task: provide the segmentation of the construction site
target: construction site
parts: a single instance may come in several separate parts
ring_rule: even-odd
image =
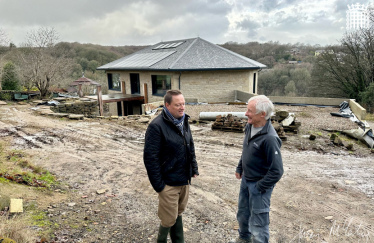
[[[0,192],[1,198],[23,199],[23,210],[15,216],[29,218],[27,229],[28,235],[23,242],[156,242],[159,221],[157,214],[158,199],[149,182],[143,160],[144,137],[147,126],[156,115],[138,115],[119,117],[70,117],[59,115],[48,115],[50,108],[34,109],[36,105],[32,102],[20,104],[14,101],[0,106],[0,133],[3,161],[12,164],[18,157],[27,158],[29,162],[50,172],[58,182],[43,191],[37,184],[27,186],[14,182],[14,178],[8,175],[8,179],[2,174]],[[345,135],[342,131],[357,129],[357,124],[345,118],[330,115],[340,110],[336,107],[298,106],[276,105],[276,113],[273,120],[283,143],[281,150],[285,172],[281,180],[277,183],[272,196],[270,216],[270,234],[272,243],[292,242],[374,242],[374,151],[364,142]],[[190,125],[194,140],[200,176],[192,181],[188,206],[184,215],[185,242],[226,242],[237,236],[238,225],[236,215],[240,181],[235,178],[235,170],[241,155],[245,118],[235,118],[234,112],[246,112],[246,103],[233,105],[221,104],[199,105],[187,105],[185,112],[191,116]],[[226,112],[231,115],[214,116],[212,121],[200,119],[200,112]],[[9,225],[14,217],[3,207],[1,212]],[[368,119],[367,124],[373,129],[374,121]],[[284,121],[291,113],[292,122]],[[35,209],[42,216],[34,218]],[[6,224],[1,224],[3,231]]]

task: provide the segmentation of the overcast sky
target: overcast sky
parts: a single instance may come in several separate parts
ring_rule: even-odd
[[[24,41],[27,32],[42,27],[53,27],[59,34],[61,41],[99,44],[104,45],[146,45],[153,44],[163,41],[191,38],[199,36],[213,43],[220,44],[230,41],[245,43],[252,41],[266,42],[271,41],[278,41],[282,43],[304,43],[325,45],[330,44],[336,44],[345,31],[347,4],[362,3],[367,4],[369,0],[243,0],[111,0],[107,1],[99,0],[0,0],[0,27],[17,46]]]

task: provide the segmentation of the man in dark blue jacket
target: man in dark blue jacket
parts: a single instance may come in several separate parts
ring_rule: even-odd
[[[270,119],[270,117],[274,109],[272,102],[264,95],[255,96],[248,100],[246,115],[249,119],[245,129],[245,135],[243,143],[243,151],[236,170],[235,175],[237,179],[242,179],[241,183],[239,196],[237,218],[239,225],[239,237],[235,240],[229,242],[231,243],[244,243],[248,242],[259,243],[268,243],[269,239],[269,222],[270,200],[274,186],[279,181],[283,174],[283,166],[280,148],[282,143],[272,125]]]
[[[158,194],[159,201],[158,210],[158,215],[161,221],[157,241],[159,243],[166,243],[169,230],[171,239],[173,243],[184,243],[182,216],[187,204],[189,193],[189,185],[191,181],[191,177],[199,176],[193,140],[188,122],[189,116],[184,113],[185,107],[185,101],[182,93],[178,90],[168,90],[164,98],[164,109],[161,114],[154,119],[150,124],[146,132],[145,138],[144,157],[144,163],[146,167],[149,179],[154,189]]]

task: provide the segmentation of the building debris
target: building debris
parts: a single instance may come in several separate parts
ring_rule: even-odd
[[[246,122],[236,116],[233,116],[232,114],[229,114],[225,115],[218,115],[217,114],[216,119],[212,126],[212,130],[218,130],[236,132],[243,132],[246,124]]]
[[[230,114],[235,117],[239,118],[240,119],[249,119],[245,116],[245,112],[200,112],[199,116],[199,120],[204,120],[215,121],[217,116],[227,116]]]
[[[341,131],[342,133],[346,134],[351,137],[355,138],[365,143],[366,143],[369,148],[374,148],[374,136],[373,131],[370,127],[368,123],[365,121],[360,121],[356,116],[351,110],[348,102],[345,101],[340,104],[340,108],[339,113],[329,113],[333,116],[338,116],[346,118],[350,118],[350,120],[356,123],[359,127],[356,129],[347,130]]]
[[[374,138],[372,129],[365,129],[365,130],[360,127],[356,128],[358,129],[346,130],[342,131],[342,133],[346,134],[351,137],[355,138],[361,141],[366,143],[369,148],[374,148]]]
[[[284,141],[287,141],[286,132],[291,132],[297,135],[299,127],[301,126],[301,122],[296,121],[296,117],[294,113],[290,113],[286,111],[277,111],[276,113],[271,116],[272,125],[277,132],[280,139]]]
[[[340,138],[337,134],[333,133],[332,133],[330,137],[330,140],[334,145],[338,146],[342,146],[348,149],[349,150],[353,151],[354,150],[353,143],[351,143],[347,141]]]
[[[12,213],[23,213],[23,200],[21,199],[10,199],[10,203],[9,212]]]

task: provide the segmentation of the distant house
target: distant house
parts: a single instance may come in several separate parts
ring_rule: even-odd
[[[84,77],[84,75],[82,75],[82,77],[76,80],[70,84],[68,89],[69,93],[74,93],[78,92],[78,88],[79,84],[82,84],[83,92],[83,93],[88,94],[95,94],[96,92],[96,86],[101,84],[88,78]]]
[[[300,49],[298,48],[293,48],[289,51],[292,55],[296,55],[301,53]]]
[[[319,56],[321,54],[326,52],[330,54],[334,54],[334,51],[332,50],[316,50],[315,52],[315,56]]]
[[[143,96],[148,93],[148,102],[162,101],[163,97],[167,90],[172,89],[178,89],[182,91],[187,101],[212,102],[225,102],[235,100],[234,91],[238,90],[253,93],[257,93],[258,74],[261,68],[266,68],[265,65],[216,45],[200,38],[189,39],[161,42],[97,68],[99,70],[105,70],[107,74],[109,90],[110,93],[138,94]],[[146,92],[143,90],[146,86]]]
[[[297,64],[299,62],[297,61],[288,61],[288,64]]]

